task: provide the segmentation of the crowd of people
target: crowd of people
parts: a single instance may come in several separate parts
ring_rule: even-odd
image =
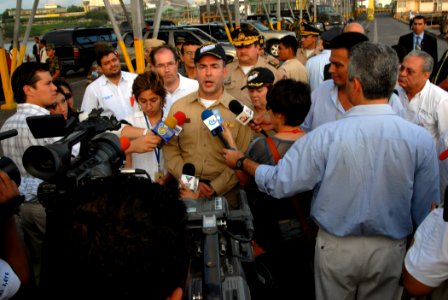
[[[418,15],[412,18],[411,32],[399,38],[396,48],[370,42],[360,23],[350,23],[342,30],[323,32],[308,24],[302,24],[300,41],[287,35],[279,41],[278,67],[264,53],[264,40],[252,30],[236,28],[231,34],[236,53],[234,61],[228,62],[223,48],[219,44],[207,43],[202,45],[186,40],[173,46],[156,39],[145,41],[146,70],[141,75],[122,71],[115,49],[108,47],[98,47],[96,61],[100,75],[87,86],[79,111],[74,105],[72,87],[62,78],[53,45],[36,38],[36,61],[20,65],[11,78],[17,112],[4,123],[0,131],[16,129],[19,135],[1,141],[3,154],[14,161],[22,175],[19,187],[5,173],[0,173],[0,298],[41,296],[77,299],[90,292],[93,297],[175,299],[185,297],[190,254],[185,205],[181,200],[225,196],[231,209],[239,208],[238,194],[241,189],[246,191],[254,220],[253,251],[262,279],[250,292],[259,299],[407,299],[429,295],[448,278],[448,227],[443,218],[443,201],[448,180],[448,162],[437,157],[448,148],[448,92],[442,88],[448,73],[444,61],[437,64],[437,41],[425,33],[426,18]],[[31,146],[54,144],[59,138],[35,138],[26,121],[27,117],[59,114],[68,122],[76,122],[95,108],[103,108],[103,116],[125,121],[113,134],[128,139],[123,167],[144,170],[145,176],[122,175],[88,181],[66,196],[70,215],[60,220],[58,247],[53,256],[48,253],[48,237],[47,212],[39,198],[39,187],[43,181],[31,175],[22,162],[23,153]],[[193,191],[180,180],[186,164],[192,164],[199,185]],[[180,115],[186,118],[176,129],[166,125]],[[73,145],[72,156],[78,156],[79,146]],[[443,299],[443,290],[431,299]],[[235,113],[235,100],[243,111]]]

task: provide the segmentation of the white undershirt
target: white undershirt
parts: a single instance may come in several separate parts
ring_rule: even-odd
[[[200,102],[207,108],[208,108],[216,102],[216,100],[209,100],[201,98],[199,98]]]
[[[242,69],[245,75],[247,75],[248,72],[254,67],[256,66],[241,66]]]

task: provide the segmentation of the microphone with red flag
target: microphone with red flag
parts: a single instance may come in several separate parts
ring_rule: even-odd
[[[178,111],[173,115],[176,120],[177,120],[177,124],[174,128],[175,135],[178,136],[182,130],[182,127],[186,119],[186,116],[184,112]]]

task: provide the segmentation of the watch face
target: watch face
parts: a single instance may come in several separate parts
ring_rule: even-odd
[[[244,162],[245,157],[241,157],[243,158],[238,159],[236,163],[236,167],[239,169],[241,169],[243,165],[243,160]]]

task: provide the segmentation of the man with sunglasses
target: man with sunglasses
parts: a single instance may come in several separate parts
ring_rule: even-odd
[[[257,67],[263,67],[272,71],[276,78],[276,82],[278,79],[277,70],[259,55],[260,51],[260,42],[258,33],[251,30],[238,28],[231,32],[232,42],[236,49],[236,53],[237,59],[227,65],[227,77],[225,83],[225,91],[234,97],[245,105],[253,108],[247,89],[241,89],[247,85],[247,75],[252,68]]]

